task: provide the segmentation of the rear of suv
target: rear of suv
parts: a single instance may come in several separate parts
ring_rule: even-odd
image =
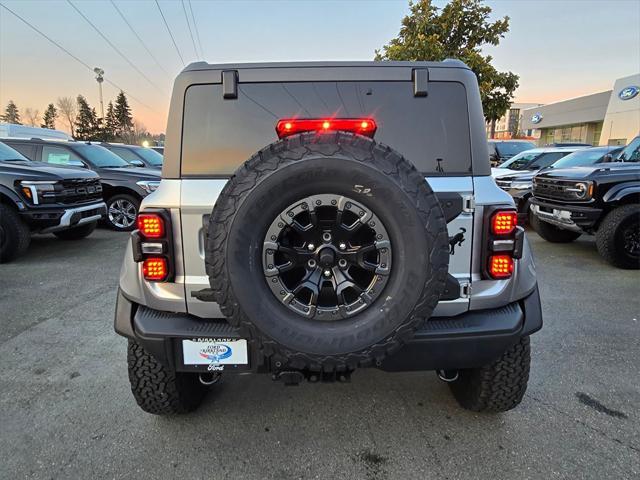
[[[107,206],[107,214],[104,219],[109,227],[117,231],[132,231],[135,227],[135,222],[140,203],[145,196],[154,191],[159,184],[160,174],[158,170],[133,166],[122,158],[101,146],[87,142],[44,140],[39,138],[25,139],[11,139],[2,140],[7,144],[32,160],[57,165],[64,165],[90,169],[94,171],[100,176],[104,201]]]
[[[98,220],[106,213],[99,177],[93,172],[81,169],[65,167],[57,167],[29,160],[15,150],[0,142],[0,264],[17,258],[27,250],[32,233],[52,233],[62,240],[74,240],[83,238],[91,234],[96,227]]]
[[[480,96],[475,75],[460,61],[436,63],[386,62],[215,65],[193,63],[175,81],[168,123],[163,178],[159,188],[144,201],[124,257],[116,305],[115,330],[128,339],[129,378],[135,399],[145,411],[156,414],[188,412],[200,405],[207,388],[224,374],[263,373],[287,383],[349,380],[356,368],[371,367],[393,372],[435,370],[463,407],[477,411],[504,411],[515,407],[523,398],[529,374],[529,336],[541,328],[542,320],[534,263],[523,229],[517,226],[513,199],[491,179]]]

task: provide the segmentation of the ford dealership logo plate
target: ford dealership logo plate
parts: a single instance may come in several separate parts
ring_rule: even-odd
[[[200,338],[198,339],[182,341],[184,365],[248,365],[248,360],[247,341],[244,339],[222,339]]]
[[[618,97],[622,100],[629,100],[637,96],[640,91],[640,87],[636,86],[630,86],[623,89],[619,92]]]
[[[535,124],[539,123],[542,121],[543,117],[543,115],[539,113],[535,113],[531,118],[531,122]]]

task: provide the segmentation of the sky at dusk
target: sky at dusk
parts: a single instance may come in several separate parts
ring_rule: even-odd
[[[76,0],[71,3],[111,42],[112,46],[66,1],[0,0],[5,5],[44,33],[90,67],[99,66],[105,70],[105,77],[129,94],[134,116],[153,133],[164,132],[173,79],[185,64],[202,59],[212,63],[239,62],[335,60],[370,60],[374,52],[397,34],[402,17],[408,12],[408,2],[404,0],[320,1],[216,1],[194,0],[190,2],[197,28],[191,22],[188,0],[159,0],[159,4],[177,44],[176,50],[154,0]],[[516,101],[548,103],[612,88],[614,79],[640,72],[640,0],[503,0],[487,2],[496,18],[508,15],[511,19],[511,30],[499,46],[486,49],[494,58],[496,68],[520,74],[520,86],[516,93]],[[58,97],[84,95],[99,113],[98,88],[93,72],[39,35],[0,6],[0,105],[3,110],[10,98],[23,110],[28,107],[42,111]],[[116,96],[118,88],[104,82],[105,104]],[[196,48],[189,32],[187,17],[194,37]],[[198,51],[198,34],[203,52]],[[133,29],[125,23],[118,9]],[[434,2],[441,7],[447,2]]]

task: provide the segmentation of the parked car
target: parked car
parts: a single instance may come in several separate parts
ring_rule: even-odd
[[[462,407],[476,411],[504,411],[515,407],[523,399],[529,374],[531,334],[543,326],[534,264],[523,229],[517,226],[513,200],[491,179],[479,90],[475,74],[460,61],[438,62],[366,62],[211,65],[201,62],[187,67],[176,79],[166,132],[176,150],[165,158],[162,174],[171,179],[143,201],[137,226],[125,251],[115,311],[115,331],[128,338],[128,375],[134,397],[143,410],[156,414],[184,413],[195,409],[221,374],[264,373],[289,385],[307,381],[346,381],[358,367],[374,367],[389,371],[436,370]],[[335,116],[349,105],[349,117]],[[306,117],[298,116],[303,101]]]
[[[103,196],[107,206],[107,214],[105,220],[110,227],[119,231],[129,231],[135,229],[135,221],[141,200],[156,189],[160,182],[160,172],[153,169],[134,167],[118,156],[101,146],[87,142],[51,141],[36,139],[5,139],[4,142],[30,159],[56,165],[67,165],[87,168],[94,171],[100,176]]]
[[[161,170],[163,161],[163,156],[153,149],[141,146],[112,143],[103,143],[99,144],[119,156],[132,165],[139,167],[144,167]]]
[[[545,147],[589,147],[593,146],[593,145],[589,143],[571,142],[557,142],[545,145]]]
[[[91,234],[95,228],[98,220],[106,213],[106,206],[102,199],[102,191],[98,175],[90,170],[57,166],[31,161],[12,148],[0,142],[0,263],[8,262],[27,251],[32,233],[52,233],[59,238],[65,240],[81,239]]]
[[[0,138],[35,138],[46,139],[69,140],[73,140],[73,137],[66,133],[60,130],[41,128],[15,124],[5,123],[0,123]]]
[[[497,166],[521,152],[536,148],[536,146],[534,142],[523,140],[492,140],[494,139],[488,141],[490,163],[492,167]]]
[[[516,155],[499,166],[491,169],[493,178],[501,177],[505,175],[528,171],[537,171],[554,163],[565,156],[576,151],[588,147],[544,147],[527,150]]]
[[[536,173],[547,168],[568,168],[574,166],[584,166],[596,164],[609,160],[621,151],[622,147],[595,147],[580,149],[568,154],[565,149],[560,153],[565,155],[551,164],[545,165],[558,156],[558,151],[554,154],[553,149],[546,154],[540,154],[526,170],[499,176],[495,179],[498,186],[509,193],[514,199],[518,212],[518,221],[522,223],[530,221],[530,201],[532,194],[532,181]],[[525,153],[523,157],[530,157]],[[542,168],[536,169],[539,165]]]
[[[592,234],[596,236],[596,246],[601,256],[609,263],[619,268],[634,269],[640,268],[640,164],[636,161],[615,162],[585,167],[576,167],[565,169],[549,169],[535,176],[533,184],[533,196],[531,200],[532,224],[537,233],[548,242],[563,243],[573,242],[583,234]],[[636,157],[638,149],[636,144]]]

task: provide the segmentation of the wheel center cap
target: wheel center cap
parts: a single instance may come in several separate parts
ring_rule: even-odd
[[[326,247],[321,249],[318,256],[318,263],[323,267],[330,267],[334,266],[336,258],[335,252],[330,248]]]

